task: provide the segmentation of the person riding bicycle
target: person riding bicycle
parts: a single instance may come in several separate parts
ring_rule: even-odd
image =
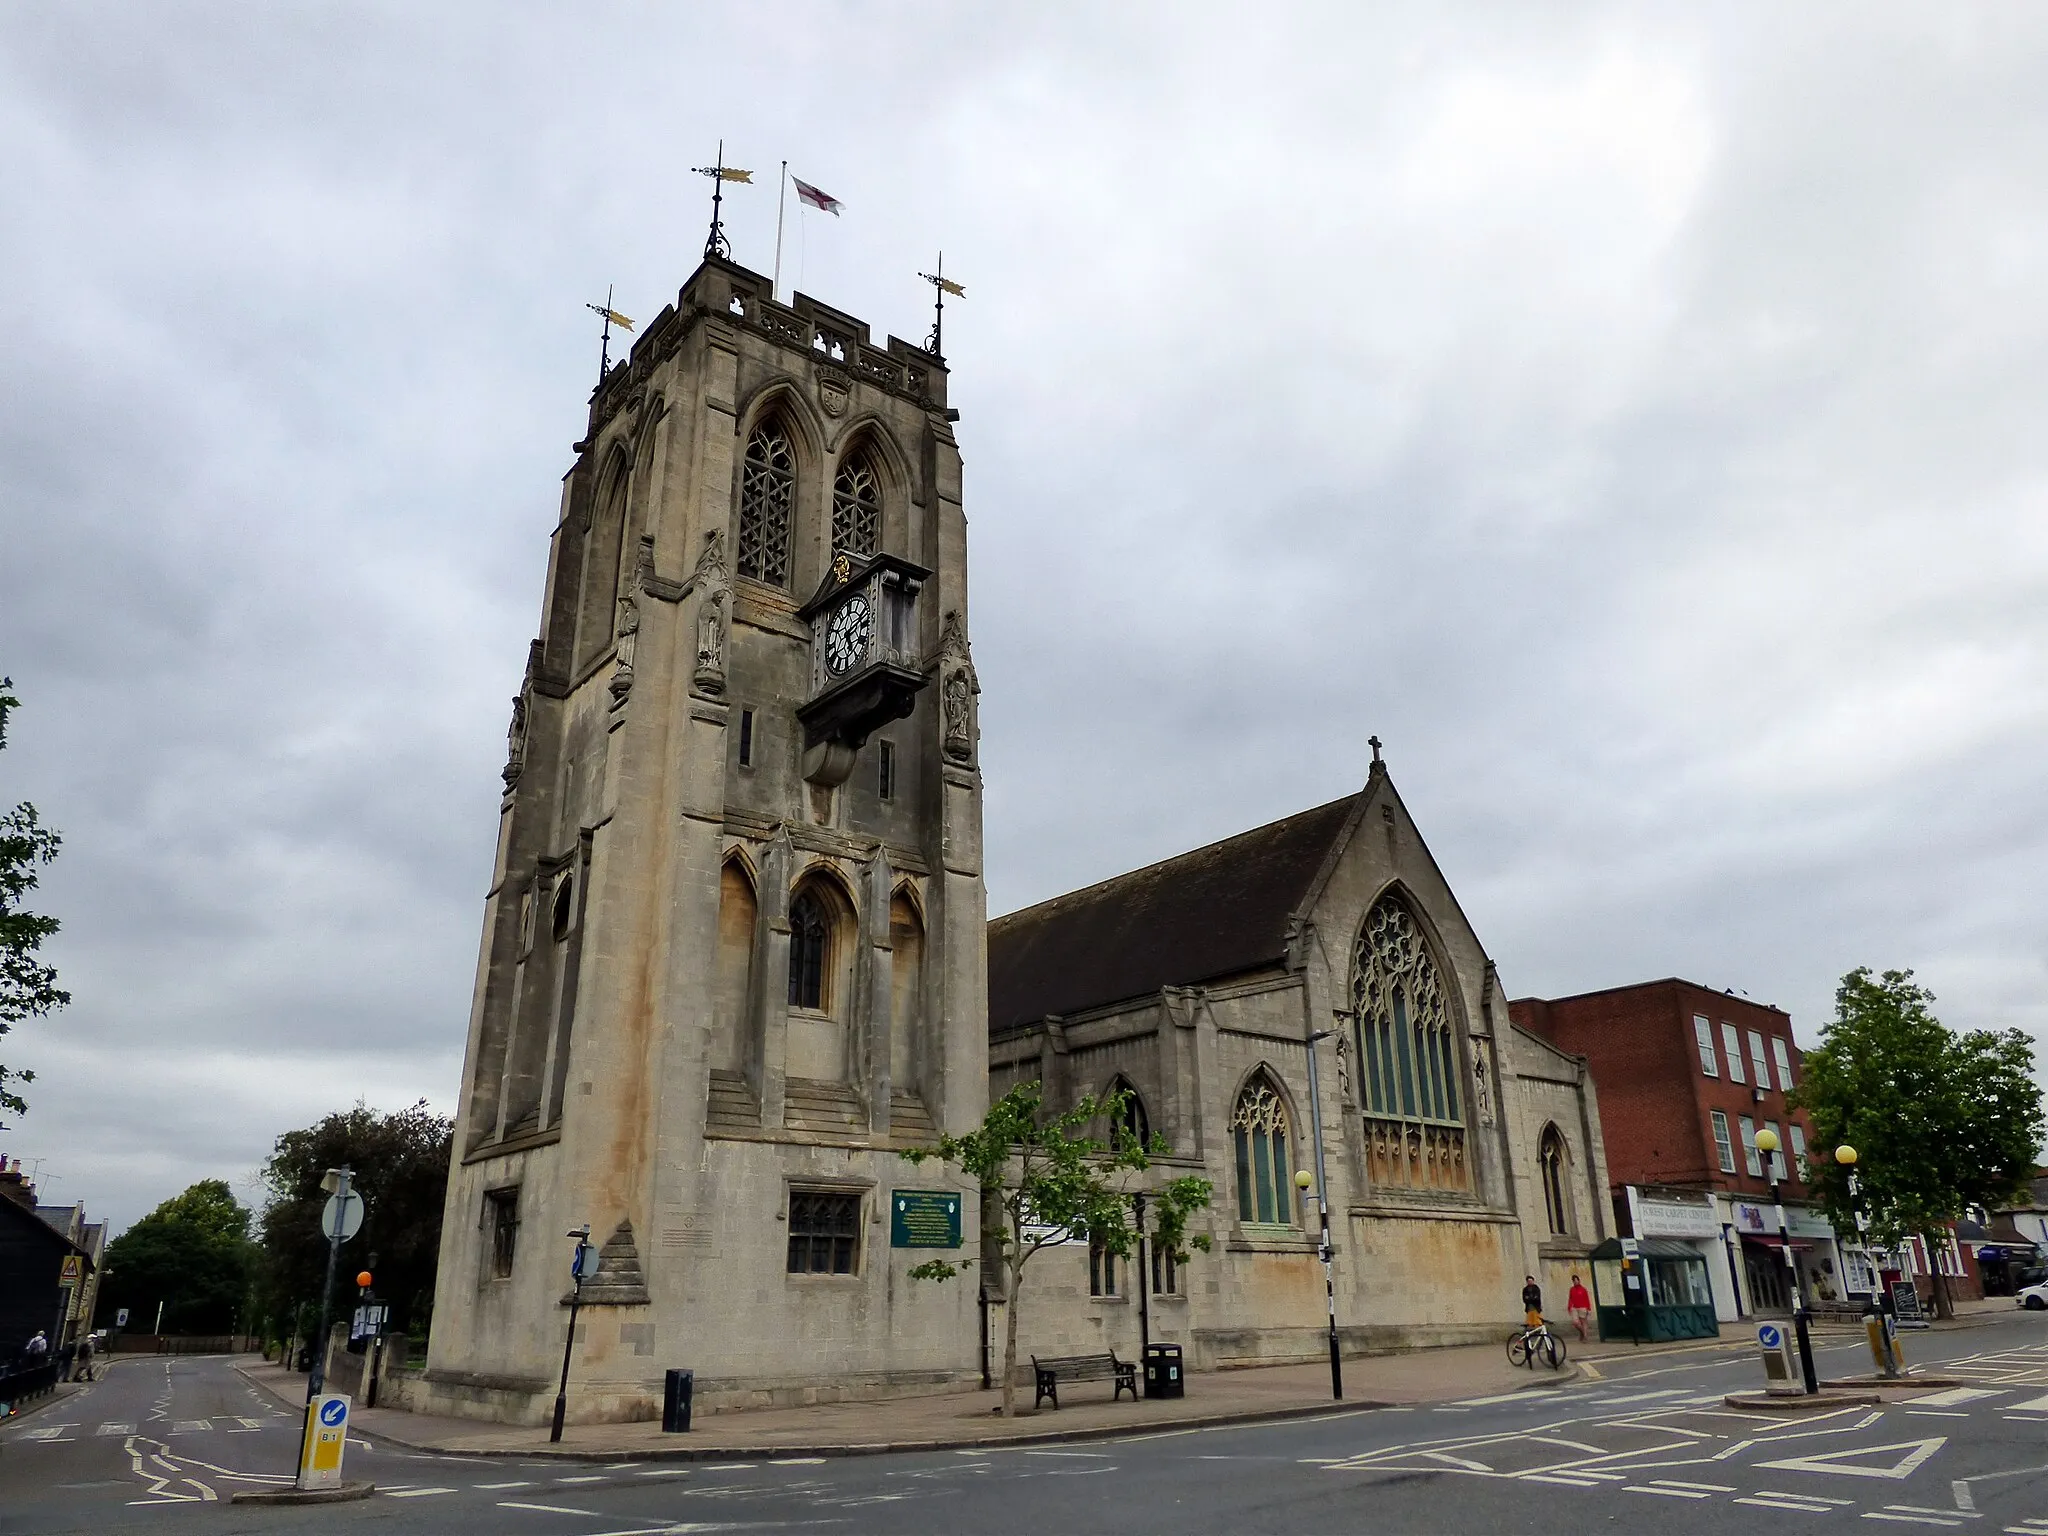
[[[1521,1295],[1522,1304],[1525,1311],[1525,1326],[1530,1329],[1543,1327],[1541,1290],[1533,1275],[1527,1275]]]

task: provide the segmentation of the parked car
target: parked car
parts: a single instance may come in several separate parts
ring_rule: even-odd
[[[2048,1283],[2027,1286],[2018,1291],[2016,1299],[2019,1305],[2029,1310],[2041,1310],[2048,1309]]]

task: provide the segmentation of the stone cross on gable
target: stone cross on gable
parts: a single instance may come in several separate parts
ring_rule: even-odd
[[[1375,735],[1368,737],[1368,743],[1372,751],[1372,762],[1377,765],[1382,763],[1382,741]]]

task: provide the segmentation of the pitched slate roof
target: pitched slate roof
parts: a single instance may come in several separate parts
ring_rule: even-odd
[[[989,1025],[996,1034],[1053,1014],[1063,1015],[1152,993],[1167,985],[1192,985],[1282,962],[1286,954],[1288,920],[1300,906],[1361,796],[1353,795],[996,919],[989,924]]]

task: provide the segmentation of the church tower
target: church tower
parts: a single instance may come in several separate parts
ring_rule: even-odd
[[[596,390],[553,534],[541,624],[514,707],[496,853],[471,1014],[427,1371],[414,1407],[536,1423],[550,1414],[567,1319],[572,1229],[588,1224],[598,1261],[585,1283],[568,1395],[572,1421],[653,1417],[665,1367],[691,1367],[706,1406],[902,1391],[958,1380],[974,1357],[973,1288],[910,1283],[906,1270],[931,1254],[892,1246],[891,1195],[901,1188],[952,1194],[963,1232],[977,1231],[976,1194],[897,1151],[977,1124],[986,1106],[986,954],[976,680],[969,652],[961,470],[943,360],[805,297],[777,303],[767,278],[710,257]]]

